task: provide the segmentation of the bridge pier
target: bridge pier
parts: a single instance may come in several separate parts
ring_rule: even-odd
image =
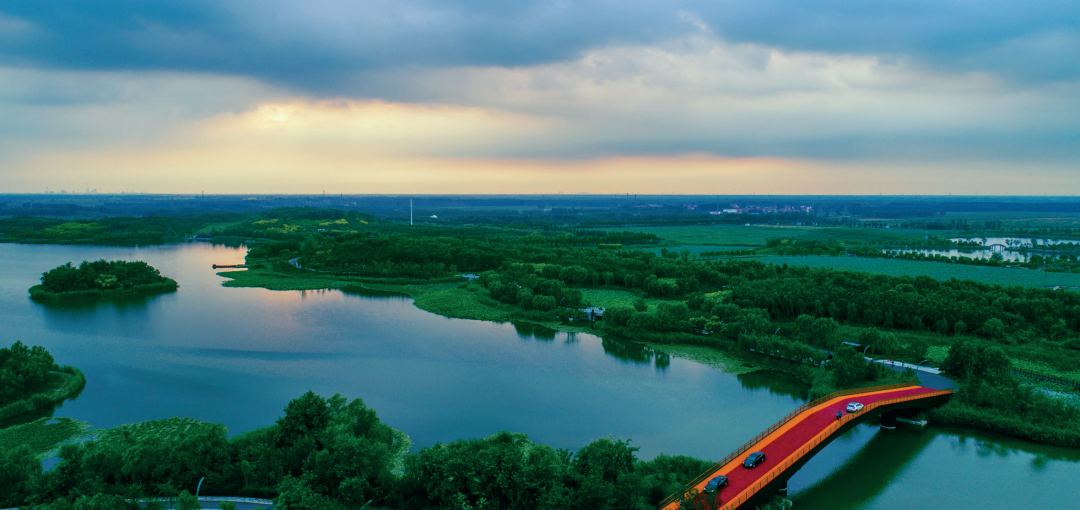
[[[880,427],[884,429],[895,429],[897,425],[897,417],[899,413],[898,411],[889,411],[881,414],[880,421]]]
[[[784,481],[782,485],[777,491],[778,495],[785,498],[787,497],[788,491],[787,481]]]

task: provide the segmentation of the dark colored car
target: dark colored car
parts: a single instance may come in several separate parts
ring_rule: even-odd
[[[704,488],[704,493],[713,493],[724,487],[728,485],[728,478],[722,475],[721,476],[717,476],[710,480]]]
[[[765,459],[765,454],[759,451],[751,454],[746,458],[743,464],[744,467],[749,469],[753,468],[762,463]]]

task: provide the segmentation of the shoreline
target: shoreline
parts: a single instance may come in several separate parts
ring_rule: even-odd
[[[77,394],[85,387],[86,381],[85,376],[80,369],[70,366],[62,366],[59,372],[70,376],[59,389],[44,391],[0,407],[0,422],[31,412],[60,403]]]

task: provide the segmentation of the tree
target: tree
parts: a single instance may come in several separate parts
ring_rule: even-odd
[[[839,328],[839,324],[832,318],[818,318],[813,321],[811,328],[812,340],[811,345],[828,345]]]
[[[843,346],[834,352],[834,357],[829,361],[828,366],[832,373],[834,384],[841,388],[845,388],[850,387],[859,382],[866,380],[869,374],[869,369],[867,360],[856,350],[848,346]]]
[[[989,338],[1000,339],[1005,336],[1005,327],[1002,321],[997,318],[990,318],[984,324],[981,330],[982,334]]]
[[[42,471],[42,463],[35,458],[30,447],[26,445],[21,445],[0,454],[0,506],[7,507],[13,507],[23,504],[26,497],[35,492],[35,481]]]
[[[947,372],[966,378],[970,377],[980,379],[1000,379],[1007,378],[1012,366],[1011,359],[997,346],[986,346],[967,341],[960,341],[952,346],[942,365],[943,369]]]
[[[329,499],[315,491],[304,481],[287,474],[277,488],[279,492],[278,496],[273,499],[276,510],[323,510],[332,506]]]
[[[954,335],[959,336],[964,335],[967,331],[967,325],[963,320],[958,320],[953,327]]]
[[[185,490],[180,493],[177,499],[177,510],[201,510],[202,508],[197,497]]]
[[[285,409],[285,416],[277,420],[280,432],[280,443],[290,445],[314,432],[324,430],[329,423],[331,412],[326,400],[310,391],[298,398],[291,400]]]

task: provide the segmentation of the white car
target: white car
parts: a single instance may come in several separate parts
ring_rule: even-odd
[[[860,403],[856,402],[851,402],[847,405],[846,409],[848,413],[855,413],[862,410],[864,406]]]

